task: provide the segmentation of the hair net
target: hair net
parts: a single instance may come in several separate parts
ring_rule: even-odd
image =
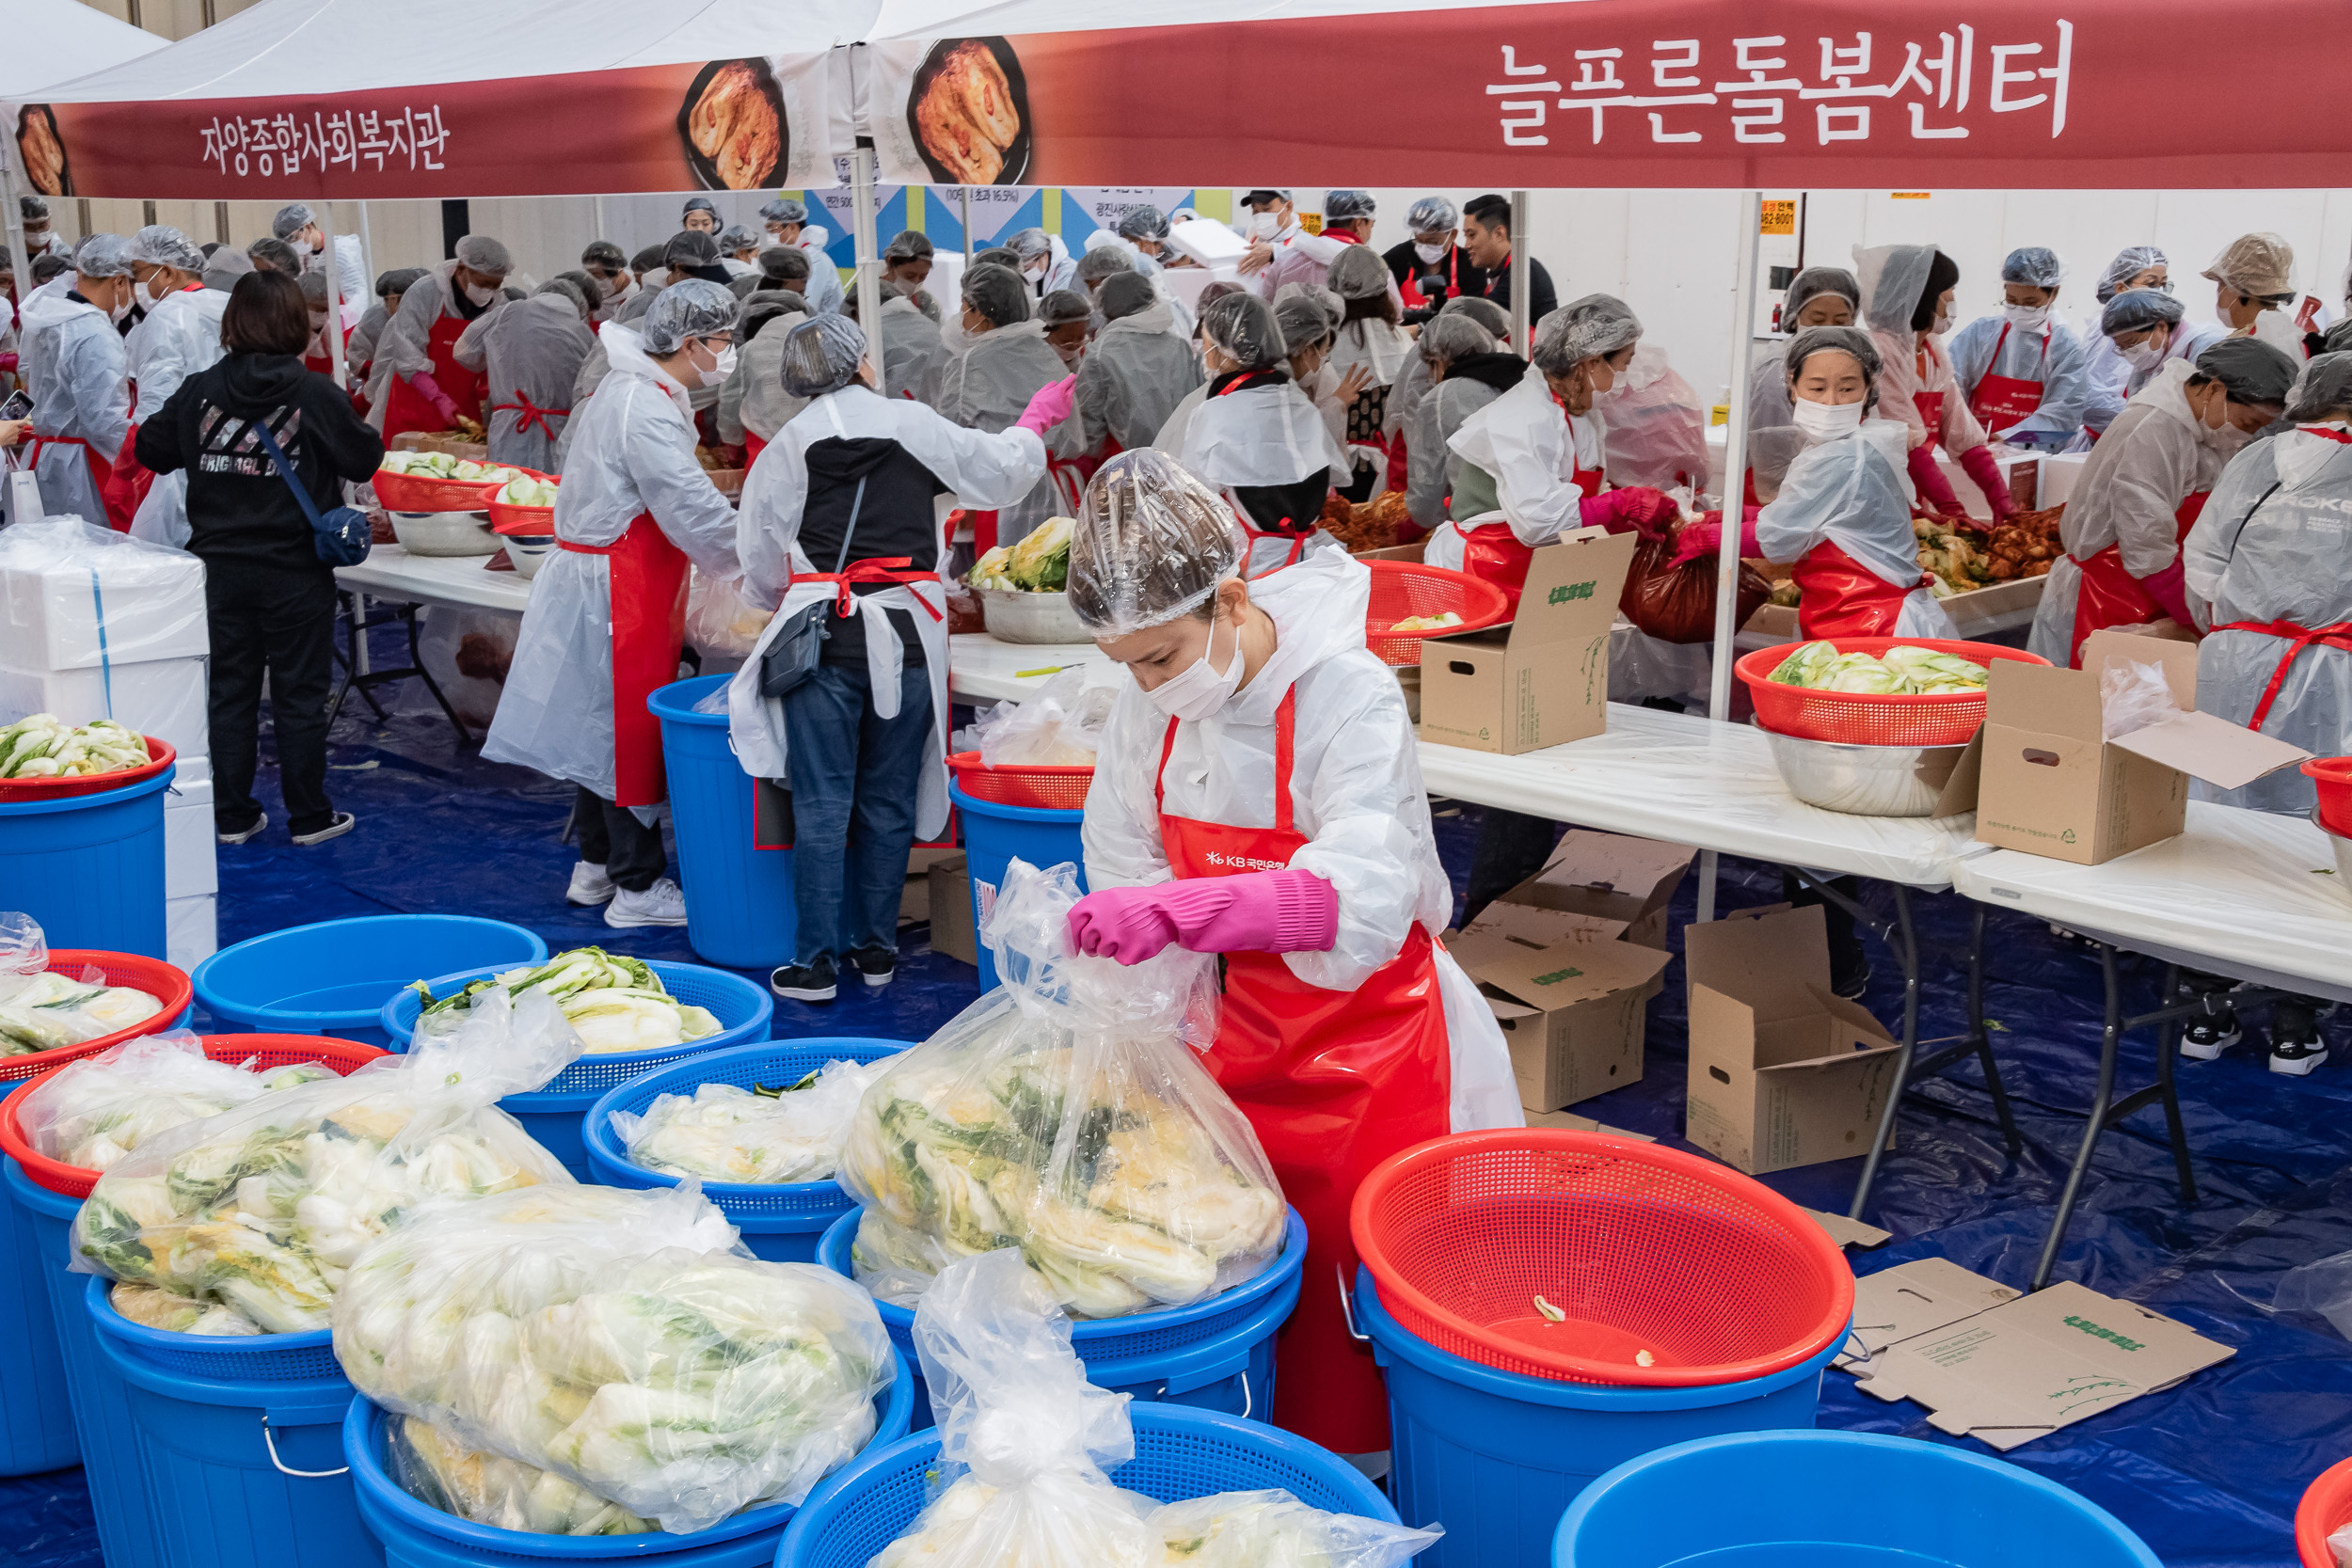
[[[719,235],[719,246],[723,252],[729,254],[761,245],[766,236],[741,225],[733,225],[724,229]]]
[[[2267,299],[2291,294],[2293,254],[2287,241],[2274,232],[2259,231],[2244,235],[2231,243],[2202,274],[2203,277],[2226,284],[2240,295]]]
[[[1852,273],[1842,268],[1819,266],[1805,268],[1792,278],[1786,293],[1782,318],[1783,322],[1791,322],[1806,304],[1824,293],[1844,297],[1859,315],[1861,304],[1861,289]]]
[[[652,271],[663,265],[667,247],[665,244],[657,244],[643,247],[629,258],[630,270],[641,274]]]
[[[1273,309],[1255,294],[1239,290],[1204,304],[1200,312],[1199,325],[1204,342],[1232,359],[1243,371],[1263,371],[1279,365],[1288,355],[1282,328],[1278,323]]]
[[[534,291],[534,294],[554,294],[564,297],[584,315],[593,308],[578,282],[560,276],[543,283]]]
[[[1854,326],[1813,326],[1803,329],[1789,342],[1784,354],[1784,373],[1791,388],[1802,373],[1805,360],[1816,353],[1837,352],[1849,355],[1858,362],[1866,381],[1866,404],[1876,403],[1876,388],[1883,367],[1883,356],[1869,332]]]
[[[1009,267],[992,264],[976,264],[966,272],[961,284],[963,303],[988,319],[993,325],[1000,326],[1020,323],[1029,318],[1029,291],[1019,274]]]
[[[284,241],[264,236],[252,242],[246,248],[246,256],[258,264],[265,263],[272,269],[292,273],[300,271],[300,258],[292,246]]]
[[[2322,353],[2331,353],[2352,351],[2352,318],[2335,324],[2328,328],[2323,338]]]
[[[2324,352],[2306,362],[2287,400],[2286,418],[2300,422],[2318,421],[2342,411],[2352,410],[2352,353]]]
[[[501,277],[514,270],[513,259],[506,246],[493,236],[469,234],[459,239],[454,247],[455,261],[476,273]]]
[[[842,315],[830,313],[796,325],[786,338],[782,353],[782,377],[786,392],[805,400],[838,390],[855,379],[866,353],[867,336],[858,324]]]
[[[20,217],[22,221],[47,220],[50,215],[50,209],[45,199],[36,195],[23,195],[19,197],[20,208]]]
[[[1277,292],[1273,302],[1278,311],[1286,300],[1300,298],[1311,300],[1323,314],[1327,329],[1334,332],[1344,322],[1346,313],[1345,305],[1337,293],[1327,287],[1304,282],[1283,284]]]
[[[935,247],[927,235],[918,230],[905,230],[895,235],[882,252],[882,260],[886,262],[897,262],[910,260],[932,258],[935,254]]]
[[[771,245],[762,250],[758,258],[758,264],[764,278],[781,281],[801,281],[812,277],[813,265],[810,254],[795,246]]]
[[[1442,197],[1432,196],[1420,198],[1410,206],[1406,214],[1406,227],[1412,233],[1451,232],[1459,223],[1459,213],[1454,202]]]
[[[1376,216],[1376,201],[1371,191],[1359,189],[1330,190],[1326,197],[1323,215],[1327,222]]]
[[[1474,296],[1457,296],[1445,304],[1438,313],[1439,317],[1460,314],[1466,314],[1487,329],[1495,339],[1507,341],[1511,333],[1512,320],[1509,310],[1495,301]]]
[[[2297,366],[2284,352],[2265,341],[2251,337],[2224,339],[2204,350],[2194,361],[2197,373],[2222,383],[2231,401],[2250,406],[2283,404],[2295,383]]]
[[[583,300],[591,310],[602,305],[609,296],[609,289],[604,281],[580,269],[568,269],[555,275],[555,279],[570,282],[580,290]]]
[[[2124,248],[2108,263],[2096,288],[2096,297],[2104,305],[2116,297],[2122,285],[2150,268],[2169,265],[2166,253],[2154,245],[2137,245]]]
[[[72,263],[70,258],[59,254],[56,249],[51,249],[33,259],[32,265],[35,285],[38,286],[72,271]]]
[[[1093,309],[1091,302],[1085,294],[1070,290],[1056,290],[1047,293],[1041,303],[1039,318],[1049,330],[1076,322],[1090,320]]]
[[[759,210],[759,214],[764,221],[771,223],[806,225],[809,215],[807,207],[803,201],[790,198],[778,198],[765,203]]]
[[[690,278],[669,286],[656,295],[642,321],[642,330],[646,353],[662,357],[676,352],[688,339],[733,333],[739,315],[739,302],[728,288],[707,279]]]
[[[710,214],[716,219],[719,214],[714,203],[707,198],[700,196],[690,197],[681,206],[681,222],[685,215],[699,211]]]
[[[715,235],[696,230],[682,230],[672,237],[664,248],[663,258],[665,264],[676,267],[711,266],[717,264],[719,248]]]
[[[1113,244],[1089,248],[1075,262],[1074,276],[1080,282],[1097,282],[1118,274],[1135,271],[1133,261],[1126,251]]]
[[[2014,249],[2004,259],[2001,270],[2001,281],[2048,289],[2058,288],[2067,271],[2055,252],[2045,247],[2026,246]]]
[[[618,269],[626,266],[628,259],[615,243],[599,239],[584,247],[580,259],[582,265],[596,264]]]
[[[298,279],[303,295],[308,303],[322,307],[328,304],[328,276],[324,268],[306,272],[300,275]]]
[[[1638,341],[1642,334],[1641,325],[1629,307],[1613,296],[1596,293],[1584,296],[1545,317],[1535,332],[1534,360],[1547,374],[1564,375],[1587,359],[1613,354]]]
[[[1149,309],[1156,302],[1157,294],[1149,278],[1130,271],[1105,279],[1097,296],[1097,303],[1106,322],[1120,320]]]
[[[1028,228],[1016,232],[1006,240],[1005,245],[1025,261],[1051,254],[1051,239],[1042,228]]]
[[[1334,336],[1335,329],[1327,314],[1312,294],[1302,291],[1277,301],[1274,313],[1287,355],[1295,356],[1327,342]]]
[[[158,224],[141,228],[130,240],[130,257],[132,261],[162,265],[191,273],[201,273],[204,265],[204,255],[183,232],[170,226]]]
[[[1214,279],[1204,285],[1195,302],[1196,323],[1200,311],[1216,299],[1233,293],[1247,292],[1245,286],[1235,281],[1224,279]]]
[[[119,235],[102,232],[88,235],[74,248],[73,266],[78,275],[93,277],[127,277],[132,272],[133,251],[131,242]]]
[[[971,265],[992,264],[1004,266],[1018,271],[1020,257],[1009,246],[997,245],[976,251],[971,260]]]
[[[2176,323],[2184,319],[2185,308],[2179,300],[2169,294],[2151,289],[2139,289],[2113,294],[2101,314],[2100,331],[2110,338],[2122,332],[2143,331],[2159,325]]]
[[[225,293],[232,290],[236,279],[255,270],[249,258],[243,252],[230,245],[222,245],[208,258],[202,273],[202,280],[206,288]]]
[[[285,240],[316,222],[315,214],[307,204],[294,203],[280,208],[274,216],[272,226],[272,236]]]
[[[1447,361],[1498,352],[1497,333],[1468,312],[1439,313],[1424,325],[1418,340],[1418,351],[1423,361],[1433,366],[1441,360]]]
[[[1222,498],[1164,451],[1147,448],[1119,453],[1103,464],[1086,489],[1071,543],[1067,581],[1068,604],[1095,637],[1119,637],[1178,619],[1205,604],[1222,582],[1238,575],[1242,556],[1232,510]]]
[[[1329,288],[1343,300],[1378,297],[1386,293],[1391,282],[1388,267],[1381,256],[1366,245],[1349,245],[1331,261],[1327,276]]]
[[[1126,239],[1162,241],[1167,239],[1170,231],[1170,222],[1156,207],[1142,205],[1131,209],[1122,215],[1116,227],[1116,232]]]
[[[1855,247],[1856,275],[1865,296],[1860,309],[1869,329],[1896,336],[1915,330],[1911,324],[1938,254],[1933,246],[1899,245],[1868,248]]]

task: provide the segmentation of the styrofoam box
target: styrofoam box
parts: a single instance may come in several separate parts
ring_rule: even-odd
[[[167,808],[177,802],[173,798],[182,784],[199,783],[209,784],[213,780],[212,767],[209,757],[204,755],[191,756],[182,752],[175,759],[174,783],[167,791]]]
[[[217,889],[216,840],[213,784],[209,780],[191,782],[175,778],[174,793],[167,797],[164,815],[166,859],[166,899],[215,893]]]
[[[92,552],[99,565],[58,566],[44,570],[0,567],[0,645],[10,666],[49,670],[73,670],[207,656],[209,641],[202,562],[191,555],[154,547],[136,547],[126,536],[123,546]]]
[[[190,970],[217,949],[216,896],[209,894],[167,899],[167,960],[181,970]]]
[[[139,732],[167,740],[184,757],[209,757],[208,658],[182,657],[133,664],[114,664],[110,670],[77,669],[50,672],[31,671],[0,663],[0,724],[36,713],[47,711],[74,725],[107,717]]]

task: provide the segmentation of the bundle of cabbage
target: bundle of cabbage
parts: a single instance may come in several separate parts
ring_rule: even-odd
[[[824,1180],[834,1173],[849,1123],[866,1087],[882,1075],[885,1065],[835,1060],[791,1085],[745,1089],[730,1084],[704,1084],[691,1096],[663,1094],[641,1115],[614,1113],[611,1125],[635,1164],[650,1170],[730,1183],[769,1184]]]
[[[555,1187],[422,1207],[358,1259],[334,1305],[334,1351],[355,1387],[389,1410],[432,1422],[451,1442],[547,1471],[671,1532],[703,1529],[749,1506],[799,1501],[825,1476],[853,1458],[877,1431],[873,1401],[896,1377],[890,1343],[871,1299],[849,1281],[815,1265],[762,1262],[739,1247],[735,1230],[691,1181],[671,1189]]]
[[[493,1528],[534,1533],[589,1536],[648,1533],[660,1528],[562,1477],[500,1455],[466,1448],[429,1422],[401,1416],[388,1423],[389,1467],[394,1480],[415,1497],[445,1513]]]
[[[422,1003],[416,1028],[419,1036],[445,1034],[459,1025],[483,994],[495,990],[513,998],[532,991],[554,998],[592,1055],[664,1049],[721,1032],[722,1024],[707,1009],[674,1001],[654,971],[644,961],[591,946],[558,954],[542,964],[506,971],[492,978],[474,981],[452,995],[436,1000],[424,980],[413,983]]]
[[[1200,1065],[1185,1039],[1213,1034],[1214,959],[1175,948],[1135,967],[1069,953],[1065,919],[1077,895],[1072,865],[1042,872],[1014,860],[983,930],[1005,983],[922,1044],[892,1059],[853,1117],[837,1180],[864,1208],[854,1253],[858,1279],[883,1299],[911,1306],[948,1263],[1013,1243],[1073,1314],[1096,1319],[1192,1303],[1255,1276],[1279,1254],[1287,1215],[1278,1183],[1248,1124]]]
[[[371,1060],[351,1073],[273,1092],[220,1115],[155,1134],[101,1176],[73,1223],[73,1269],[231,1307],[264,1333],[306,1332],[326,1327],[332,1300],[353,1260],[404,1213],[431,1196],[492,1194],[574,1179],[494,1102],[507,1095],[539,1089],[579,1055],[579,1041],[551,1000],[532,995],[511,1006],[502,993],[489,997],[452,1037],[414,1041],[409,1052]]]
[[[550,508],[556,504],[558,482],[554,480],[541,480],[519,474],[506,483],[494,498],[501,503],[519,507]]]
[[[378,469],[425,479],[442,479],[465,482],[501,483],[529,478],[519,469],[509,466],[482,464],[469,459],[460,459],[440,451],[387,451]]]
[[[84,777],[122,771],[147,765],[152,759],[145,736],[110,720],[98,720],[78,727],[68,725],[53,714],[40,713],[0,728],[0,780]]]
[[[93,969],[80,981],[54,971],[44,970],[29,974],[0,974],[0,1057],[18,1055],[83,1043],[144,1022],[163,1010],[161,1000],[135,988],[108,985]]]
[[[1840,654],[1830,641],[1812,641],[1798,646],[1767,677],[1776,683],[1812,689],[1867,694],[1934,695],[1981,693],[1988,683],[1986,666],[1953,655],[1911,645],[1897,645],[1877,656],[1866,653]]]
[[[152,1329],[207,1337],[253,1337],[262,1332],[252,1322],[227,1305],[204,1302],[152,1286],[119,1283],[111,1288],[108,1300],[115,1310],[129,1321]]]
[[[1075,531],[1073,519],[1055,516],[1013,545],[996,546],[978,559],[966,578],[973,588],[1009,591],[1061,592],[1066,588],[1071,545]]]
[[[162,1035],[140,1037],[55,1070],[23,1094],[17,1113],[19,1128],[35,1152],[72,1166],[105,1172],[144,1142],[173,1128],[215,1116],[270,1092],[336,1076],[329,1068],[311,1062],[263,1069],[251,1060],[241,1067],[209,1059],[198,1036],[178,1030]]]

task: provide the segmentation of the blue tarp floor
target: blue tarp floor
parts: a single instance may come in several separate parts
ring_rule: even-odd
[[[2352,1247],[2352,1043],[2343,1021],[2328,1022],[2338,1055],[2306,1080],[2268,1074],[2259,1018],[2243,1044],[2217,1062],[2183,1064],[2180,1092],[2197,1161],[2200,1201],[2178,1204],[2160,1112],[2152,1107],[2103,1140],[2058,1274],[2174,1317],[2237,1353],[2214,1370],[2010,1452],[2009,1460],[2076,1490],[2117,1513],[2173,1568],[2277,1568],[2293,1564],[2292,1513],[2310,1480],[2352,1450],[2352,1349],[2320,1318],[2275,1315],[2269,1305],[2283,1271]],[[359,820],[357,832],[310,850],[287,843],[266,735],[261,794],[278,827],[255,843],[220,851],[220,938],[224,944],[296,923],[382,912],[465,912],[513,921],[539,932],[553,948],[593,942],[648,958],[693,959],[682,930],[615,931],[562,900],[573,850],[558,841],[571,792],[524,770],[484,763],[437,717],[373,721],[355,702],[334,735],[329,789]],[[1898,1239],[1876,1251],[1851,1255],[1859,1274],[1933,1255],[2022,1289],[2029,1277],[2091,1093],[2103,1005],[2097,958],[2031,921],[1998,910],[1991,915],[1988,1017],[2026,1148],[2009,1159],[1972,1064],[1910,1100],[1869,1215]],[[975,970],[929,951],[926,927],[905,929],[898,983],[821,1007],[779,1002],[775,1032],[921,1038],[977,998]],[[13,1568],[99,1568],[99,1554],[79,1471],[0,1481],[0,1564]],[[1684,990],[1678,962],[1651,1007],[1645,1081],[1574,1107],[1598,1121],[1679,1143],[1686,1053]],[[1983,1448],[1933,1432],[1917,1405],[1880,1402],[1836,1371],[1826,1375],[1819,1424]],[[1843,1212],[1860,1164],[1849,1160],[1772,1176],[1769,1183],[1801,1204]],[[1962,972],[1941,954],[1929,962],[1921,1037],[1954,1037],[1965,1027]],[[1725,859],[1722,897],[1727,909],[1778,901],[1777,868]],[[1929,941],[1963,942],[1971,907],[1948,894],[1915,901]],[[1470,806],[1440,816],[1441,844],[1459,894],[1478,812]],[[1872,944],[1878,971],[1867,1001],[1890,1026],[1899,1022],[1900,987],[1891,957]],[[2150,1081],[2153,1037],[2126,1043],[2122,1085]],[[2137,1005],[2153,1004],[2159,968],[2126,960]],[[1693,916],[1694,877],[1677,896],[1675,930]]]

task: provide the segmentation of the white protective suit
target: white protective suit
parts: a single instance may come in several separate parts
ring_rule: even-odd
[[[1234,490],[1240,487],[1302,484],[1322,468],[1335,481],[1345,481],[1351,461],[1343,446],[1334,438],[1321,410],[1288,378],[1277,383],[1260,383],[1219,396],[1206,396],[1184,423],[1183,445],[1172,453],[1192,473],[1226,496],[1239,516],[1248,516]],[[1281,569],[1293,550],[1287,539],[1253,538],[1243,573],[1251,578]],[[1329,534],[1318,529],[1308,536],[1305,551],[1337,545]]]
[[[2203,626],[2284,620],[2312,630],[2352,620],[2352,445],[2313,432],[2322,426],[2295,429],[2254,443],[2228,462],[2185,546],[2188,597]],[[2262,732],[2326,757],[2352,753],[2352,653],[2313,643],[2296,655],[2265,720]],[[2214,631],[2199,648],[2199,708],[2237,723],[2248,723],[2292,642],[2260,631]],[[2313,781],[2288,767],[2233,792],[2196,782],[2197,798],[2265,811],[2307,814],[2315,802]]]
[[[894,294],[885,300],[880,312],[880,336],[887,394],[893,398],[918,397],[940,353],[940,326],[927,316],[915,301],[902,294]]]
[[[1605,467],[1611,487],[1645,486],[1664,490],[1686,484],[1695,491],[1706,489],[1710,460],[1707,436],[1708,412],[1694,389],[1672,367],[1663,349],[1643,341],[1595,410],[1601,431]]]
[[[2257,315],[2250,329],[2225,332],[2225,336],[2248,335],[2279,348],[2299,366],[2307,357],[2302,333],[2290,314],[2275,308],[2266,308]]]
[[[1039,389],[1072,373],[1045,339],[1044,324],[1033,319],[998,327],[967,341],[963,350],[940,361],[932,381],[931,406],[954,423],[992,436],[1012,428]],[[1059,495],[1050,477],[1041,476],[1025,495],[997,508],[996,543],[1009,546],[1024,537],[1060,511]],[[1084,452],[1080,417],[1074,412],[1047,434],[1046,446],[1051,457],[1071,460]]]
[[[553,518],[557,540],[604,546],[619,540],[639,515],[649,512],[664,535],[705,574],[726,578],[737,575],[735,513],[695,459],[695,434],[684,388],[650,361],[635,329],[609,323],[600,334],[612,369],[590,402],[574,414],[572,441]],[[616,791],[612,668],[609,559],[559,547],[548,556],[534,579],[507,680],[482,754],[487,760],[520,764],[612,800]],[[636,808],[650,822],[655,808]]]
[[[1542,373],[1532,370],[1518,384],[1467,419],[1448,442],[1450,451],[1493,477],[1501,507],[1517,539],[1532,547],[1549,544],[1582,525],[1580,501],[1599,489],[1581,489],[1575,478],[1577,470],[1601,470],[1605,460],[1601,429],[1592,415],[1569,416],[1554,399]],[[1433,531],[1423,555],[1426,563],[1460,571],[1464,546],[1453,522]]]
[[[24,302],[21,363],[33,401],[29,428],[38,436],[77,437],[108,465],[118,458],[130,427],[131,414],[124,341],[103,310],[59,292],[49,295],[37,291]],[[33,467],[47,515],[76,515],[103,526],[107,517],[101,488],[79,444],[43,443]]]
[[[1200,360],[1188,340],[1171,333],[1172,315],[1164,301],[1108,324],[1096,337],[1077,375],[1076,406],[1082,421],[1081,441],[1086,451],[1099,451],[1107,436],[1125,451],[1150,446],[1185,395],[1204,385]]]
[[[803,312],[787,311],[766,322],[750,341],[739,345],[737,370],[722,390],[716,420],[722,441],[741,446],[748,432],[767,442],[807,404],[783,388],[781,369],[784,343],[793,328],[810,318]]]
[[[2172,360],[2192,363],[2204,349],[2229,336],[2228,329],[2217,323],[2183,321],[2172,325],[2172,333],[2162,363],[2151,371],[2135,370],[2104,333],[2095,333],[2087,372],[2090,388],[2084,422],[2087,429],[2104,435],[2130,399],[2139,392]]]
[[[1285,693],[1295,688],[1293,825],[1311,840],[1289,862],[1331,882],[1339,897],[1336,937],[1331,950],[1281,955],[1294,976],[1327,990],[1351,991],[1397,955],[1416,920],[1435,937],[1450,921],[1453,893],[1438,855],[1411,725],[1394,674],[1363,646],[1371,571],[1343,551],[1319,551],[1251,586],[1251,601],[1274,620],[1278,641],[1270,661],[1215,717],[1180,724],[1162,781],[1168,815],[1244,827],[1274,826],[1276,715]],[[1082,827],[1089,888],[1156,885],[1172,879],[1153,793],[1168,721],[1131,679],[1121,681],[1103,737]],[[1441,948],[1436,959],[1449,1039],[1452,1132],[1524,1125],[1505,1040],[1477,986]]]
[[[2034,413],[2009,428],[2010,433],[2038,437],[2033,443],[2044,451],[2059,450],[2083,427],[2091,396],[2088,350],[2074,329],[2052,313],[2041,333],[2029,332],[2008,322],[2005,315],[1997,314],[1971,320],[1949,339],[1947,348],[1957,384],[1964,399],[1988,373],[2042,384],[2042,400]]]
[[[1789,465],[1775,499],[1759,512],[1756,534],[1766,560],[1793,563],[1826,540],[1889,585],[1910,588],[1892,635],[1955,640],[1958,632],[1947,611],[1922,585],[1912,522],[1912,493],[1905,472],[1907,439],[1904,425],[1873,417],[1837,438],[1805,447]]]
[[[746,479],[737,533],[746,602],[777,611],[727,690],[732,746],[745,771],[756,777],[789,778],[787,736],[783,700],[762,697],[759,679],[768,645],[790,616],[837,592],[830,583],[790,584],[790,577],[833,571],[834,562],[813,563],[797,543],[809,483],[804,452],[818,440],[893,440],[925,467],[966,507],[1001,510],[1033,492],[1045,474],[1046,450],[1034,432],[1016,426],[989,434],[955,424],[919,403],[877,394],[860,383],[813,400],[775,437]],[[946,740],[950,720],[945,584],[932,579],[853,596],[850,602],[865,619],[868,676],[879,717],[895,718],[904,664],[903,643],[889,615],[867,611],[906,610],[921,640],[931,689],[933,725],[917,801],[917,838],[935,839],[947,821]],[[949,541],[941,538],[938,559],[946,561]]]
[[[1405,417],[1404,432],[1407,451],[1407,508],[1411,517],[1426,531],[1445,530],[1446,548],[1458,562],[1461,551],[1460,536],[1449,526],[1449,498],[1460,493],[1466,460],[1450,449],[1450,440],[1472,416],[1503,395],[1485,382],[1464,375],[1432,385],[1411,404]],[[1484,510],[1473,503],[1468,515]]]
[[[152,420],[186,377],[215,363],[225,353],[219,327],[230,296],[226,293],[199,287],[167,294],[123,341],[129,374],[136,388],[134,425]],[[154,476],[129,530],[135,538],[183,549],[191,532],[185,508],[187,478],[184,469]]]
[[[522,299],[501,300],[464,329],[452,350],[456,360],[469,369],[487,372],[484,405],[490,462],[553,473],[558,440],[572,410],[572,392],[582,365],[598,339],[567,297],[558,294],[533,294]],[[516,405],[521,400],[548,414],[521,429],[526,413]]]

